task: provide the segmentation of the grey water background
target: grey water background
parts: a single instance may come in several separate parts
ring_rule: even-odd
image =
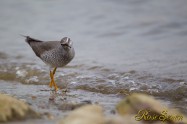
[[[120,100],[115,96],[121,96],[129,94],[133,92],[140,92],[153,95],[164,101],[168,104],[178,108],[185,113],[187,113],[187,21],[187,0],[94,0],[90,1],[86,0],[34,0],[30,1],[22,0],[17,1],[9,0],[0,0],[0,78],[1,82],[16,82],[24,84],[45,85],[49,84],[49,71],[47,66],[38,58],[34,54],[30,47],[24,42],[24,38],[19,34],[27,35],[44,41],[53,40],[59,40],[65,36],[70,37],[74,43],[76,55],[72,62],[65,68],[58,69],[56,74],[57,84],[63,87],[67,84],[69,88],[76,90],[77,89],[84,91],[85,97],[96,99],[108,103],[114,104],[115,99]],[[92,92],[96,94],[100,93],[101,97],[98,95],[92,96]],[[1,90],[6,91],[1,85]],[[18,94],[23,94],[20,90]]]

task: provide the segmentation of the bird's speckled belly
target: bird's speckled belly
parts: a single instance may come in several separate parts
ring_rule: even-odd
[[[51,66],[52,67],[62,67],[69,63],[72,59],[73,58],[68,55],[70,54],[61,54],[63,53],[56,54],[56,52],[47,52],[41,56],[41,58],[46,64]]]

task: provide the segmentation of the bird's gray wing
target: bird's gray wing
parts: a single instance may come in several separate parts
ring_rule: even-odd
[[[33,50],[36,55],[36,56],[40,57],[44,52],[49,51],[55,48],[57,44],[58,41],[48,41],[46,42],[32,38],[28,36],[26,36],[26,41],[30,46]]]

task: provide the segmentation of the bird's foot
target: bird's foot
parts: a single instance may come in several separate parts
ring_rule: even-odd
[[[55,82],[53,83],[54,85],[55,91],[58,91],[58,88]]]

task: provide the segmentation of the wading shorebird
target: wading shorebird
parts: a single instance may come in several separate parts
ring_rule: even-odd
[[[51,88],[54,86],[55,91],[59,90],[54,80],[54,77],[57,67],[62,67],[66,65],[74,58],[75,54],[75,52],[73,46],[73,42],[69,39],[71,38],[65,37],[60,40],[62,41],[43,41],[32,38],[28,36],[23,36],[26,37],[26,40],[25,40],[30,46],[33,50],[37,57],[38,57],[45,63],[51,67],[54,68],[52,71],[50,69],[50,76],[51,80],[49,84],[50,89]]]

